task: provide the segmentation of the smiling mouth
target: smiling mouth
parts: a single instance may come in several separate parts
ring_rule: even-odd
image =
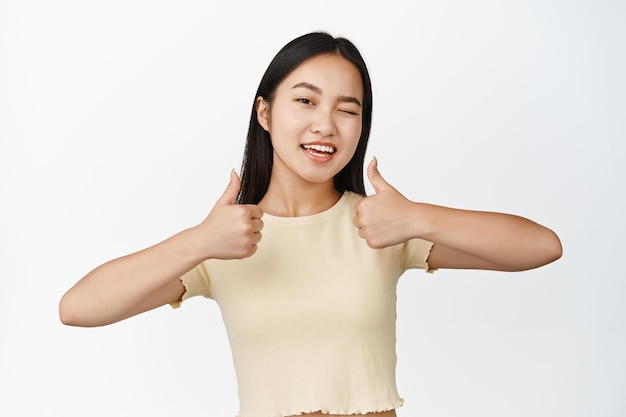
[[[331,155],[335,153],[336,149],[330,146],[313,144],[314,145],[301,145],[301,148],[311,154],[316,156],[323,157]]]

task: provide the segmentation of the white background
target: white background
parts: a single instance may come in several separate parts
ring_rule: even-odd
[[[313,2],[19,1],[0,2],[0,276],[2,284],[0,310],[0,416],[234,416],[237,410],[236,383],[218,306],[197,297],[176,311],[166,306],[116,325],[92,329],[64,327],[57,318],[58,299],[72,284],[100,263],[150,245],[202,220],[226,186],[230,168],[239,168],[254,91],[270,59],[288,40],[315,29],[349,37],[360,48],[370,68],[374,89],[373,128],[368,156],[377,155],[382,175],[410,199],[457,207],[520,213],[557,231],[565,247],[562,259],[541,269],[519,273],[440,271],[433,276],[415,270],[404,274],[398,289],[398,385],[406,403],[398,412],[401,417],[626,416],[626,286],[621,264],[624,258],[625,107],[625,2],[600,0],[556,1],[317,1]]]

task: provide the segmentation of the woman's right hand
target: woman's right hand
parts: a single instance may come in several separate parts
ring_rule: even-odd
[[[196,247],[205,259],[241,259],[253,255],[257,249],[257,245],[261,239],[262,222],[263,211],[256,205],[250,205],[234,204],[240,189],[241,181],[233,169],[228,186],[209,214],[204,221],[194,228],[196,233]]]
[[[263,211],[255,205],[236,205],[235,200],[240,188],[240,178],[232,171],[229,185],[204,221],[198,225],[185,230],[153,246],[102,264],[90,272],[65,293],[60,302],[59,312],[62,323],[77,326],[100,326],[110,324],[180,299],[185,290],[179,277],[206,259],[239,259],[251,256],[256,250],[261,237]]]

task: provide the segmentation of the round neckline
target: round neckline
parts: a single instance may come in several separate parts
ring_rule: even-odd
[[[348,196],[355,193],[346,190],[341,196],[339,200],[331,207],[321,212],[309,215],[292,217],[285,217],[264,213],[262,218],[263,222],[267,221],[274,223],[288,224],[305,223],[325,218],[336,212],[348,202]]]

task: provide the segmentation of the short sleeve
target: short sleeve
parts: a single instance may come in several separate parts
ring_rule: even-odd
[[[180,277],[180,279],[185,287],[185,291],[180,300],[169,304],[174,308],[177,308],[188,298],[200,295],[209,298],[213,298],[210,285],[208,274],[204,263],[201,263]]]
[[[433,246],[433,242],[417,238],[404,242],[403,251],[404,269],[423,269],[431,273],[436,270],[430,268],[428,264],[428,257]]]

